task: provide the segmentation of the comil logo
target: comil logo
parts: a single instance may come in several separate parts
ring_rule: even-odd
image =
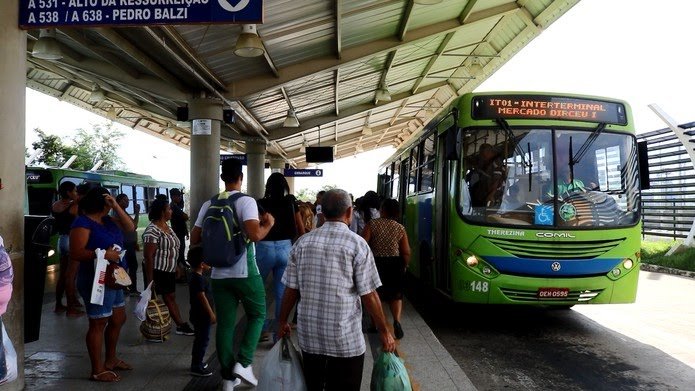
[[[573,234],[565,232],[538,232],[537,234],[536,232],[536,237],[541,238],[576,238]]]
[[[242,10],[248,6],[250,2],[250,0],[243,0],[239,1],[236,5],[232,5],[229,0],[218,0],[219,5],[225,10],[229,12],[238,12]],[[233,0],[231,1],[234,2]]]

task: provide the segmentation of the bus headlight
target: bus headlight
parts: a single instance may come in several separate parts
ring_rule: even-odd
[[[466,259],[466,262],[469,267],[476,267],[478,264],[478,260],[473,254]]]
[[[633,266],[634,265],[632,260],[630,259],[625,259],[623,263],[623,267],[626,269],[631,269]]]
[[[491,271],[490,267],[486,266],[482,268],[482,270],[483,274],[488,275],[490,275],[492,273],[492,269]]]
[[[55,250],[51,249],[50,249],[47,254],[47,257],[51,257],[55,254]]]

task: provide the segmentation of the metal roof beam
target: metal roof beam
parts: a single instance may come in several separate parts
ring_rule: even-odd
[[[339,102],[340,96],[339,92],[340,82],[340,70],[339,68],[335,70],[335,82],[334,91],[335,95],[334,99],[335,103],[334,102],[335,108],[335,114],[337,117],[340,113],[339,112]]]
[[[399,29],[399,33],[398,35],[400,40],[402,41],[404,40],[411,17],[414,6],[414,0],[409,0],[404,12]]]
[[[468,0],[464,8],[459,16],[459,22],[462,24],[468,23],[466,20],[471,13],[472,10],[476,4],[478,0]]]
[[[341,0],[335,0],[335,23],[336,45],[336,50],[337,58],[341,60],[342,52],[342,37],[341,24],[342,18],[341,14],[342,10],[341,4]]]
[[[174,76],[153,59],[115,31],[109,28],[95,28],[91,30],[102,36],[143,66],[151,71],[160,78],[165,81],[172,84],[179,89],[184,89],[183,84]]]
[[[321,142],[321,146],[334,146],[352,141],[365,137],[361,132],[356,132],[356,133],[341,137],[336,140],[324,141]],[[379,135],[383,132],[386,133],[392,128],[401,126],[406,124],[411,120],[399,120],[396,124],[392,125],[387,124],[374,127],[373,134],[369,137],[374,137]],[[297,150],[290,152],[286,155],[290,159],[296,159],[304,156],[304,153]]]
[[[429,74],[429,73],[436,62],[441,56],[445,51],[447,46],[455,34],[455,32],[452,32],[447,35],[437,49],[434,56],[431,57],[428,63],[424,69],[421,75],[417,80],[411,90],[412,94],[415,94],[424,80]]]
[[[219,76],[206,65],[194,52],[193,48],[191,48],[187,41],[183,38],[173,26],[162,26],[160,28],[176,45],[186,56],[191,61],[216,85],[223,90],[226,90],[226,86]]]
[[[391,52],[390,52],[386,61],[384,69],[382,72],[377,90],[383,86],[383,87],[387,88],[386,80],[389,72],[390,71],[397,53],[397,49]],[[378,101],[375,95],[374,104],[377,105]]]
[[[85,35],[84,36],[84,31],[68,28],[59,30],[59,31],[73,41],[92,53],[106,61],[121,69],[133,78],[137,78],[140,76],[140,72],[135,69],[117,56],[99,46]]]
[[[361,45],[343,49],[341,59],[337,59],[332,56],[327,56],[290,65],[286,67],[279,69],[277,78],[264,75],[234,81],[228,87],[231,96],[238,98],[245,98],[250,95],[278,88],[291,82],[318,73],[333,70],[339,67],[392,51],[412,44],[421,39],[456,31],[465,27],[470,23],[487,19],[498,19],[510,13],[517,12],[520,8],[516,1],[486,10],[470,14],[466,25],[462,25],[457,18],[409,31],[408,38],[402,41],[396,36],[384,38]]]
[[[270,140],[280,140],[306,131],[318,126],[337,121],[363,113],[384,105],[365,104],[361,104],[342,110],[339,116],[332,115],[320,116],[303,120],[299,128],[280,128],[275,130],[271,130],[268,136]],[[422,93],[448,85],[445,81],[428,85],[419,92]],[[391,103],[410,98],[412,96],[409,91],[392,97]]]

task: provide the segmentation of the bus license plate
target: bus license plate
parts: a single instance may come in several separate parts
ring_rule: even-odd
[[[539,288],[537,293],[537,297],[541,299],[560,298],[567,298],[569,294],[569,288]]]

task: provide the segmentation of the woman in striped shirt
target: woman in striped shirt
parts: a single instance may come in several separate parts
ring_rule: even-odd
[[[171,219],[172,212],[167,199],[156,199],[150,207],[149,215],[150,223],[143,234],[145,267],[146,276],[148,281],[154,281],[153,286],[157,293],[161,294],[172,318],[177,325],[176,334],[194,336],[194,330],[181,317],[180,311],[175,299],[176,277],[176,265],[180,242],[167,222]]]

